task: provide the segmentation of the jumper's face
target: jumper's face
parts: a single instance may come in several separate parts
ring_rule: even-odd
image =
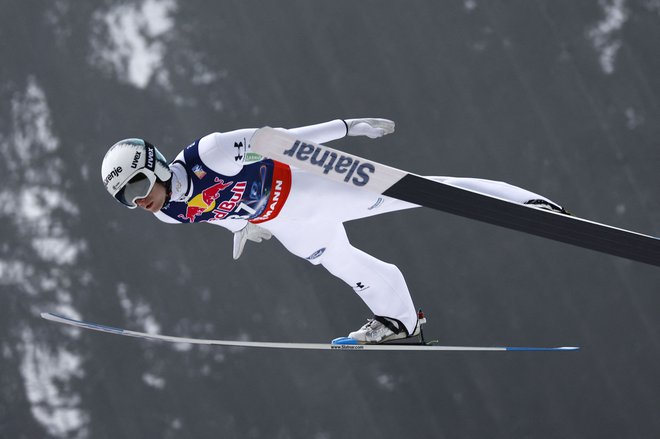
[[[165,202],[166,198],[166,189],[164,184],[157,180],[152,189],[144,198],[136,199],[135,202],[136,205],[143,209],[153,213],[158,212],[163,206]]]

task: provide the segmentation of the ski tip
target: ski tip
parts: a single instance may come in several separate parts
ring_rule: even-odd
[[[50,312],[41,312],[40,315],[43,319],[56,322],[71,321],[73,321],[73,319],[64,316],[56,313]]]
[[[332,340],[331,344],[334,345],[355,345],[359,344],[357,340],[347,337],[340,337]]]
[[[572,346],[566,346],[562,347],[507,347],[506,350],[509,351],[573,351],[580,350],[580,347]]]

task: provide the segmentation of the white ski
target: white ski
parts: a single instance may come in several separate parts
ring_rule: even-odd
[[[45,312],[41,313],[41,317],[47,320],[76,327],[118,335],[175,343],[183,343],[199,345],[211,345],[256,348],[299,349],[308,350],[361,350],[396,351],[570,351],[579,350],[579,347],[487,347],[465,346],[445,346],[418,344],[388,344],[346,345],[326,343],[302,343],[268,342],[218,340],[190,338],[153,334],[128,330],[70,318],[57,314]]]
[[[660,238],[530,206],[519,204],[478,192],[452,186],[321,145],[298,138],[286,131],[265,127],[256,131],[250,141],[251,151],[272,159],[325,177],[346,185],[371,190],[384,195],[453,214],[566,243],[593,250],[653,265],[660,266]]]

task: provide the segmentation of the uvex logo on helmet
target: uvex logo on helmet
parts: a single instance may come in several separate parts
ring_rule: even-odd
[[[149,170],[154,172],[156,159],[155,149],[151,144],[147,143],[146,144],[146,156],[145,167]]]
[[[104,184],[107,186],[110,181],[114,178],[118,177],[120,173],[121,173],[123,169],[119,166],[117,167],[116,167],[106,176],[104,180]]]
[[[139,160],[141,156],[141,152],[140,151],[136,151],[131,166],[133,169],[137,168],[139,161]]]

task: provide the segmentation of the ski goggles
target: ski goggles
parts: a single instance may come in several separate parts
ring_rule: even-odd
[[[144,170],[140,170],[115,194],[115,198],[124,205],[130,208],[136,208],[135,200],[146,197],[150,193],[154,186],[156,181],[156,175],[152,172],[144,172]]]

